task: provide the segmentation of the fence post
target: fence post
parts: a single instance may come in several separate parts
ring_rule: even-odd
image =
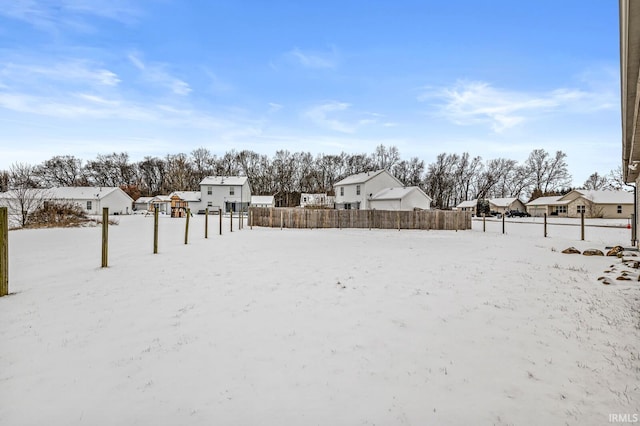
[[[502,217],[502,234],[505,234],[505,215],[503,212]]]
[[[280,221],[280,229],[282,230],[283,228],[284,214],[283,210],[281,210]]]
[[[239,212],[239,230],[243,229],[243,224],[244,218],[242,206]]]
[[[547,235],[547,213],[544,213],[544,236],[546,239]]]
[[[398,211],[397,214],[397,221],[398,231],[400,231],[401,224],[400,223],[400,211]]]
[[[253,210],[251,209],[249,209],[249,216],[250,230],[254,229],[253,228]]]
[[[108,207],[103,207],[102,224],[102,260],[101,267],[108,267]]]
[[[8,269],[9,265],[8,258],[8,207],[0,207],[0,297],[4,296],[9,294],[8,281]]]
[[[220,207],[218,211],[219,219],[219,235],[222,235],[222,210]]]
[[[233,211],[231,208],[230,213],[230,232],[233,232]]]
[[[187,208],[186,215],[185,234],[184,243],[185,245],[188,244],[188,240],[189,224],[190,217],[191,213],[189,208]]]
[[[633,212],[630,217],[631,217],[631,244],[632,246],[636,246],[637,239],[636,236],[636,231],[637,233],[636,226],[636,220],[635,216],[636,216]]]
[[[154,205],[154,228],[153,249],[153,253],[156,254],[158,253],[158,226],[159,210],[158,205]]]
[[[207,207],[205,210],[205,239],[209,238],[208,237],[208,222],[209,212]]]
[[[585,237],[585,226],[584,217],[585,213],[583,212],[581,212],[581,240],[584,241]]]
[[[483,222],[483,232],[486,232],[486,217],[485,213],[482,214]]]

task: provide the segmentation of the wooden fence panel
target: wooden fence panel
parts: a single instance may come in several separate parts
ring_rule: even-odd
[[[444,211],[439,210],[405,211],[361,210],[308,209],[298,208],[269,208],[251,207],[253,225],[258,226],[279,228],[278,227],[302,229],[307,228],[360,228],[393,229],[452,230],[464,230],[471,229],[471,212]]]

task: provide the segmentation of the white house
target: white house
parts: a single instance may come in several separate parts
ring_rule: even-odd
[[[34,189],[29,196],[30,197],[28,209],[31,211],[37,209],[45,202],[55,202],[75,204],[83,209],[86,214],[93,215],[100,215],[104,207],[108,207],[110,215],[119,214],[131,214],[133,210],[133,199],[119,187],[53,187],[55,188],[38,189]],[[10,208],[17,205],[15,191],[9,191],[1,194],[1,204]]]
[[[456,206],[456,209],[460,211],[469,211],[475,214],[476,209],[477,205],[477,199],[473,199],[475,200],[470,200],[464,201],[460,203]]]
[[[418,209],[423,210],[430,209],[432,199],[427,195],[418,187],[414,186],[410,187],[395,187],[383,189],[372,196],[369,201],[369,205],[371,209],[384,210],[405,210],[410,211]]]
[[[87,214],[94,215],[101,214],[103,208],[108,207],[110,215],[119,214],[132,214],[133,199],[119,187],[56,187],[44,190],[46,193],[45,199],[49,201],[69,202],[81,206]]]
[[[335,202],[335,196],[330,196],[325,193],[301,193],[300,206],[304,208],[306,207],[325,208],[334,208]]]
[[[505,198],[495,198],[489,199],[490,210],[495,211],[499,213],[504,213],[508,211],[515,210],[522,212],[526,212],[526,206],[519,198],[515,197],[509,197]]]
[[[254,196],[256,195],[252,196],[251,197],[250,205],[253,207],[274,207],[274,197],[273,195],[265,196]]]
[[[151,206],[151,201],[154,197],[140,197],[134,201],[133,206],[133,210],[139,212],[145,212],[151,210],[152,204]]]
[[[200,184],[201,190],[201,209],[209,208],[210,211],[221,209],[223,213],[242,211],[246,211],[251,201],[251,191],[247,177],[239,176],[226,177],[224,176],[211,176],[203,179]]]
[[[154,210],[157,206],[159,213],[164,214],[171,214],[171,198],[167,195],[155,195],[150,201],[150,210]]]
[[[335,209],[370,209],[370,201],[374,194],[379,193],[382,189],[395,187],[400,188],[404,186],[403,183],[386,170],[381,170],[373,172],[367,172],[351,175],[334,184],[335,194],[336,192]]]

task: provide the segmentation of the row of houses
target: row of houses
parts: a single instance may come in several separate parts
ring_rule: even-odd
[[[573,190],[564,195],[556,196],[540,197],[525,204],[519,198],[504,198],[488,199],[491,211],[501,214],[515,210],[528,213],[532,216],[542,216],[579,217],[584,213],[586,217],[599,218],[629,218],[634,210],[634,196],[632,192],[607,190]],[[460,210],[476,213],[477,200],[463,201],[456,207]]]

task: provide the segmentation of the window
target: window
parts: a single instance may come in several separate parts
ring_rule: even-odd
[[[583,205],[578,205],[577,208],[577,213],[585,213],[586,211],[585,206]]]
[[[230,195],[235,195],[235,188],[232,186],[231,185],[229,192]]]
[[[86,210],[90,211],[91,209],[92,211],[92,201],[87,201],[86,204]]]
[[[340,195],[343,196],[344,196],[344,187],[340,187]]]
[[[212,188],[213,187],[209,186],[207,188],[207,195],[212,195]]]
[[[212,207],[213,205],[212,201],[208,201],[207,204],[208,207]]]
[[[618,214],[622,214],[622,205],[618,205],[617,208],[617,212]]]
[[[357,185],[356,188],[356,195],[360,195],[361,191],[360,190],[360,185]]]
[[[556,212],[559,213],[567,213],[567,206],[556,206]]]
[[[349,203],[345,203],[344,205],[344,209],[346,210],[350,210],[351,208],[351,204]]]

